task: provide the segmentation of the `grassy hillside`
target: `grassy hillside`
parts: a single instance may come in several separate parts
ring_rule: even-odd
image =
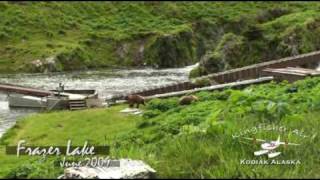
[[[278,57],[311,51],[318,48],[318,17],[319,3],[315,2],[289,2],[167,2],[27,2],[17,3],[0,2],[0,16],[2,20],[0,24],[0,72],[39,72],[77,70],[79,69],[136,66],[173,67],[188,65],[200,60],[203,62],[200,71],[194,71],[193,76],[267,60]],[[294,38],[295,43],[290,41],[291,34]]]
[[[158,99],[150,101],[144,109],[144,116],[128,116],[118,112],[127,105],[114,106],[109,109],[101,109],[70,112],[61,112],[47,113],[31,116],[18,122],[15,126],[7,132],[1,140],[0,160],[6,163],[0,163],[0,175],[10,177],[57,177],[63,170],[53,167],[60,159],[51,158],[44,160],[21,158],[5,155],[3,151],[3,145],[14,144],[20,139],[26,139],[31,145],[64,145],[68,138],[80,146],[86,140],[99,144],[108,143],[111,147],[111,156],[138,159],[142,159],[156,169],[160,178],[252,178],[320,178],[319,170],[320,164],[318,156],[320,147],[319,131],[320,125],[319,117],[320,111],[320,78],[311,78],[291,84],[285,82],[254,85],[241,90],[235,90],[227,89],[223,91],[201,92],[196,94],[200,100],[188,106],[179,106],[177,102],[178,98]],[[239,163],[243,159],[267,160],[266,156],[258,157],[253,156],[253,152],[260,149],[259,143],[255,144],[251,141],[240,138],[233,138],[233,134],[242,137],[255,137],[260,139],[275,140],[280,134],[281,140],[301,144],[300,146],[283,146],[278,149],[282,153],[276,160],[299,160],[302,164],[294,165],[244,165]]]

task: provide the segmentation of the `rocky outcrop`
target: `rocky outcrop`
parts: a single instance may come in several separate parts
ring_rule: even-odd
[[[63,175],[58,178],[61,179],[144,179],[155,178],[156,172],[156,171],[142,161],[126,159],[119,159],[120,166],[114,165],[116,166],[109,165],[109,167],[76,167],[66,168]],[[115,164],[119,164],[119,163],[113,163]]]
[[[59,70],[57,60],[56,62],[56,57],[49,57],[42,60],[38,59],[30,62],[28,65],[28,69],[32,72],[46,72],[44,73],[57,71]]]
[[[235,67],[239,67],[243,61],[243,55],[241,55],[245,52],[244,41],[242,36],[239,36],[232,33],[226,33],[221,39],[219,43],[214,50],[210,51],[207,52],[200,60],[199,67],[198,67],[194,70],[191,72],[190,77],[194,77],[208,74],[223,71],[234,68]]]
[[[193,43],[194,37],[192,31],[185,30],[174,34],[166,34],[156,37],[154,41],[145,49],[145,55],[147,63],[148,64],[158,68],[180,67],[189,65],[193,64],[197,61],[196,58],[195,47]]]

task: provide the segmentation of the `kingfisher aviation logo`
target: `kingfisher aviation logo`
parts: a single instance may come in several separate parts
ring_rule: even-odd
[[[254,159],[241,159],[239,164],[264,164],[262,165],[271,164],[293,164],[291,165],[301,164],[300,159],[284,159],[280,160],[279,156],[282,158],[286,158],[286,156],[281,156],[283,153],[280,148],[282,145],[285,149],[289,148],[293,148],[297,149],[302,144],[298,142],[289,142],[285,137],[283,142],[281,136],[282,135],[287,133],[289,134],[299,136],[299,138],[294,139],[299,139],[308,137],[303,132],[296,129],[290,131],[286,128],[282,127],[278,127],[274,125],[262,126],[261,124],[256,127],[249,129],[244,130],[232,135],[234,139],[238,139],[238,141],[242,142],[250,146],[251,143],[246,143],[251,141],[253,145],[259,145],[252,153]],[[264,136],[268,136],[270,133],[270,137],[274,137],[276,133],[278,138],[269,138],[271,139],[266,138],[262,139],[256,138],[260,134],[264,134]]]
[[[280,155],[282,153],[277,151],[277,149],[282,145],[286,146],[290,145],[295,146],[299,146],[300,144],[285,142],[281,142],[280,139],[280,135],[279,135],[277,140],[267,140],[252,138],[245,138],[245,137],[242,139],[252,140],[254,143],[261,142],[261,149],[257,151],[253,152],[254,156],[258,156],[267,155],[268,158],[274,158]]]

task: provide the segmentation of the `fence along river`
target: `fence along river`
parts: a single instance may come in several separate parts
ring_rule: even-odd
[[[290,57],[283,58],[276,60],[269,61],[239,68],[237,68],[222,72],[210,74],[209,75],[200,77],[199,79],[204,78],[208,78],[220,84],[229,83],[242,80],[257,79],[263,76],[262,71],[267,68],[278,68],[303,66],[313,68],[313,69],[317,67],[319,70],[320,55],[320,51],[315,51],[313,52],[299,55]],[[200,87],[187,80],[179,83],[173,83],[168,85],[135,90],[131,92],[127,93],[119,94],[109,99],[117,100],[118,99],[122,99],[129,94],[138,94],[144,96],[150,96],[158,94],[170,93],[171,92],[188,90]]]

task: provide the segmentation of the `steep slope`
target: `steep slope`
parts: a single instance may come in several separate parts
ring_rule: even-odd
[[[269,2],[132,2],[0,2],[0,68],[1,73],[14,72],[37,72],[60,71],[117,67],[148,66],[163,68],[184,66],[201,60],[204,70],[200,74],[215,71],[216,64],[223,63],[219,70],[292,54],[292,51],[300,53],[317,49],[317,37],[312,34],[317,34],[318,28],[317,13],[320,3]],[[296,50],[290,50],[296,46],[287,43],[288,36],[293,33],[306,44]],[[230,43],[231,48],[221,48]],[[275,48],[280,50],[273,52]],[[310,34],[305,32],[311,30]]]

